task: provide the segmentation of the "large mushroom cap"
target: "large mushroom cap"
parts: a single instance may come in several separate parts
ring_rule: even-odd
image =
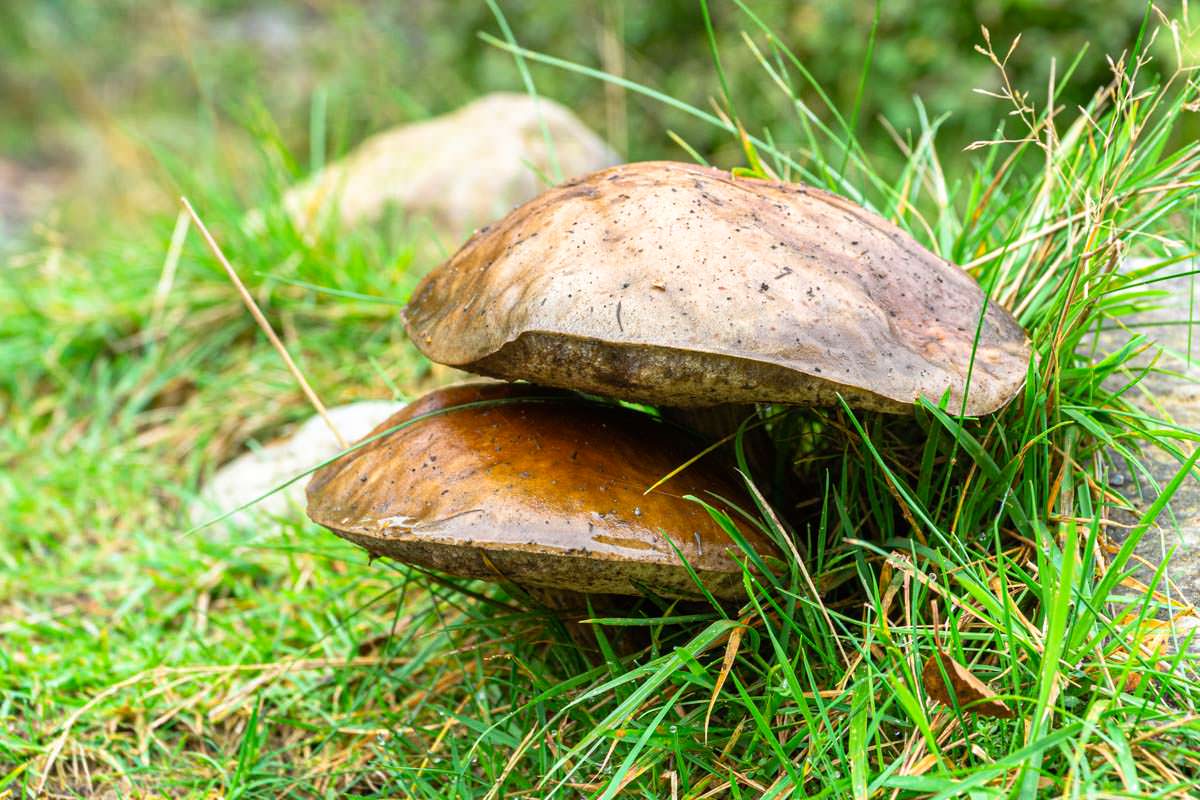
[[[731,176],[721,170],[674,162],[627,164],[595,173],[546,192],[477,234],[420,285],[403,313],[411,338],[431,360],[479,373],[674,406],[700,406],[731,402],[832,403],[840,392],[853,406],[904,412],[921,396],[937,400],[947,389],[957,410],[971,372],[967,413],[980,414],[999,409],[1018,392],[1024,379],[1029,348],[1022,328],[1001,306],[989,305],[976,281],[958,267],[932,254],[893,224],[840,197],[807,186]],[[980,314],[984,314],[973,370],[969,366]]]
[[[351,452],[317,472],[307,488],[309,517],[372,553],[466,577],[510,580],[518,584],[595,593],[638,594],[645,588],[667,596],[696,596],[700,594],[677,554],[676,547],[716,597],[735,597],[742,593],[741,570],[734,558],[737,548],[700,505],[683,497],[692,494],[720,507],[719,497],[740,499],[744,496],[725,474],[701,460],[646,496],[642,492],[696,452],[679,432],[639,412],[589,403],[573,395],[523,384],[475,383],[433,391],[381,424],[372,436],[411,420],[417,421]],[[776,553],[769,541],[750,526],[742,525],[743,536],[759,553]]]

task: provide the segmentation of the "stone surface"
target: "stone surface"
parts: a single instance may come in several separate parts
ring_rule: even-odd
[[[1179,374],[1148,373],[1142,384],[1148,392],[1131,395],[1147,413],[1161,419],[1165,414],[1177,424],[1193,430],[1200,429],[1200,279],[1185,276],[1149,286],[1166,292],[1159,309],[1147,311],[1125,321],[1133,332],[1147,334],[1163,348],[1156,367]],[[1149,582],[1154,570],[1175,548],[1165,571],[1171,585],[1159,589],[1177,602],[1200,605],[1200,481],[1194,476],[1187,478],[1155,525],[1140,541],[1135,552],[1146,564],[1138,578]],[[1142,511],[1157,497],[1154,487],[1119,457],[1113,457],[1117,467],[1109,476],[1110,483]],[[1164,486],[1177,474],[1181,465],[1178,459],[1157,448],[1146,447],[1141,460],[1159,486]],[[1101,344],[1104,352],[1112,352],[1127,340],[1130,334],[1121,331],[1102,333]],[[1115,509],[1113,519],[1127,525],[1137,521],[1137,515]],[[1168,267],[1162,274],[1177,274],[1195,268],[1184,263]],[[1120,544],[1127,529],[1111,528],[1109,537]],[[1156,354],[1150,351],[1141,359],[1144,364]],[[1189,330],[1191,334],[1191,354],[1189,360]],[[1196,318],[1188,320],[1191,308]],[[1189,453],[1185,442],[1180,448]]]
[[[192,524],[201,524],[252,501],[338,453],[341,449],[322,419],[314,415],[289,436],[238,457],[220,468],[202,490],[191,510]],[[350,441],[358,440],[386,418],[402,408],[404,404],[388,401],[362,401],[328,409],[330,416],[343,437]],[[262,500],[253,507],[228,518],[227,523],[241,527],[267,516],[303,517],[307,477],[293,483],[285,489]]]
[[[546,98],[533,99],[521,94],[494,92],[451,113],[377,134],[312,178],[287,191],[283,202],[298,229],[309,233],[321,227],[329,214],[337,212],[344,226],[376,220],[390,203],[410,213],[429,215],[439,227],[457,235],[499,217],[545,188],[538,172],[553,181],[554,173],[543,131],[544,121],[564,179],[615,164],[619,159],[611,149],[566,108]]]

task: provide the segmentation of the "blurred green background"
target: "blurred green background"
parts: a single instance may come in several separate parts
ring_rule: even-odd
[[[294,3],[199,0],[147,3],[130,0],[12,0],[0,4],[0,216],[11,240],[53,209],[50,228],[80,247],[110,232],[139,226],[151,212],[171,211],[180,182],[214,179],[246,206],[382,128],[449,110],[486,91],[522,87],[511,56],[479,41],[478,32],[501,32],[483,1],[356,3],[328,0]],[[1118,54],[1133,42],[1148,6],[1141,0],[994,0],[966,4],[947,0],[867,2],[757,2],[751,8],[794,52],[844,111],[853,107],[877,9],[874,57],[856,125],[869,154],[885,161],[897,151],[883,118],[902,136],[918,125],[918,95],[930,119],[954,110],[939,131],[940,150],[950,165],[966,157],[963,146],[991,135],[999,101],[974,91],[1000,89],[997,71],[974,49],[986,25],[1000,53],[1019,32],[1023,39],[1007,64],[1013,79],[1042,107],[1052,59],[1060,76],[1087,45],[1062,102],[1069,108],[1082,104],[1110,72],[1104,54]],[[605,0],[588,4],[507,0],[501,4],[521,45],[628,77],[705,108],[718,89],[698,1]],[[720,163],[738,163],[727,136],[684,114],[586,77],[534,65],[538,90],[567,104],[630,160],[659,157],[688,158],[664,133],[670,128]],[[796,114],[739,35],[754,24],[734,3],[717,0],[711,6],[722,59],[739,114],[755,126],[767,126],[784,147],[800,137]],[[324,152],[314,153],[309,140],[314,109],[324,112]],[[1161,41],[1154,52],[1170,62],[1171,43]]]

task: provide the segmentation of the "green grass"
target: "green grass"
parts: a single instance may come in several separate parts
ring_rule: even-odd
[[[1132,48],[1109,91],[1047,123],[1048,98],[1010,93],[991,106],[998,143],[976,149],[969,169],[945,170],[936,143],[940,119],[926,119],[890,154],[860,141],[861,109],[826,106],[796,59],[748,8],[734,18],[764,91],[778,91],[788,119],[748,118],[728,72],[728,29],[694,46],[716,57],[709,91],[730,101],[719,113],[560,57],[491,38],[495,52],[520,53],[540,87],[545,63],[571,75],[610,81],[715,128],[753,169],[820,184],[870,205],[946,257],[963,264],[1026,325],[1036,350],[1024,395],[997,416],[976,420],[927,403],[910,420],[835,408],[773,415],[769,431],[794,454],[756,494],[763,526],[797,545],[776,573],[746,572],[749,601],[739,609],[641,599],[597,626],[597,647],[582,650],[551,614],[522,608],[499,587],[455,582],[375,561],[303,519],[266,520],[248,529],[221,523],[187,534],[186,504],[208,469],[308,413],[299,392],[193,234],[165,302],[154,301],[175,220],[170,212],[149,219],[150,233],[120,231],[80,252],[52,238],[12,256],[0,281],[0,792],[253,797],[376,796],[837,797],[1189,795],[1200,776],[1200,662],[1183,647],[1168,648],[1162,596],[1126,589],[1133,548],[1108,545],[1120,500],[1105,488],[1107,462],[1157,446],[1178,457],[1181,471],[1134,520],[1126,542],[1136,542],[1195,465],[1195,433],[1157,418],[1140,396],[1142,338],[1111,354],[1092,345],[1093,334],[1158,301],[1154,277],[1183,271],[1195,244],[1199,145],[1175,134],[1199,90],[1163,56],[1142,67]],[[273,210],[260,234],[241,230],[242,201],[191,154],[161,150],[161,164],[196,204],[326,402],[421,391],[438,378],[405,339],[394,309],[432,262],[421,228],[396,217],[377,228],[304,240]],[[929,702],[921,668],[937,645],[1000,693],[1016,718],[990,719]],[[244,191],[267,200],[289,177],[279,158],[289,146],[266,123],[254,127],[254,148],[270,176]],[[1129,253],[1158,257],[1140,274],[1113,269]],[[799,488],[808,501],[770,513],[765,502]],[[1139,48],[1171,34],[1148,12]],[[865,59],[852,74],[869,95],[878,66]],[[1059,64],[1054,91],[1070,83],[1071,62]]]

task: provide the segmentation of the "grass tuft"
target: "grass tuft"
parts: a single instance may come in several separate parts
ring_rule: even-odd
[[[1189,796],[1200,777],[1200,666],[1184,626],[1194,611],[1138,549],[1197,470],[1197,433],[1164,414],[1149,383],[1170,371],[1139,315],[1164,301],[1163,281],[1193,275],[1200,145],[1177,133],[1200,99],[1192,65],[1166,62],[1191,32],[1148,6],[1136,43],[1110,60],[1110,78],[1078,109],[1060,102],[1083,53],[1035,93],[1008,76],[1015,49],[983,32],[979,56],[994,68],[994,133],[947,169],[937,146],[943,119],[914,104],[915,129],[894,132],[894,153],[862,141],[860,107],[879,70],[868,45],[851,111],[843,114],[765,19],[737,0],[735,18],[702,12],[721,102],[712,112],[637,81],[517,44],[518,25],[484,42],[514,57],[529,92],[545,74],[600,80],[710,126],[728,145],[713,153],[672,136],[690,157],[820,185],[871,207],[971,274],[1028,329],[1034,353],[1023,394],[999,414],[977,420],[941,403],[923,402],[911,419],[834,409],[767,409],[756,419],[785,454],[743,511],[783,546],[779,564],[745,553],[747,601],[741,608],[647,597],[593,619],[597,647],[584,649],[550,613],[522,608],[505,590],[376,562],[295,516],[240,528],[226,520],[186,539],[187,505],[207,470],[305,416],[303,396],[231,294],[219,263],[165,213],[149,236],[114,237],[95,252],[76,252],[51,236],[21,249],[0,272],[0,637],[0,794],[238,796],[718,797]],[[183,156],[164,150],[161,164],[198,203],[304,374],[331,399],[419,392],[441,379],[405,340],[393,306],[435,260],[420,222],[393,216],[373,229],[300,236],[277,203],[296,166],[267,112],[246,111],[267,178],[261,227],[247,231],[241,199],[190,171]],[[970,670],[1014,713],[1010,720],[933,702],[921,673],[934,652]],[[750,119],[728,64],[756,64],[779,113]],[[335,95],[316,93],[308,110],[311,165],[322,164]],[[1125,463],[1152,497],[1140,508],[1125,498],[1109,477]],[[735,60],[720,49],[733,40],[719,25],[736,27],[746,50]],[[1148,464],[1156,452],[1179,464],[1165,481]]]

